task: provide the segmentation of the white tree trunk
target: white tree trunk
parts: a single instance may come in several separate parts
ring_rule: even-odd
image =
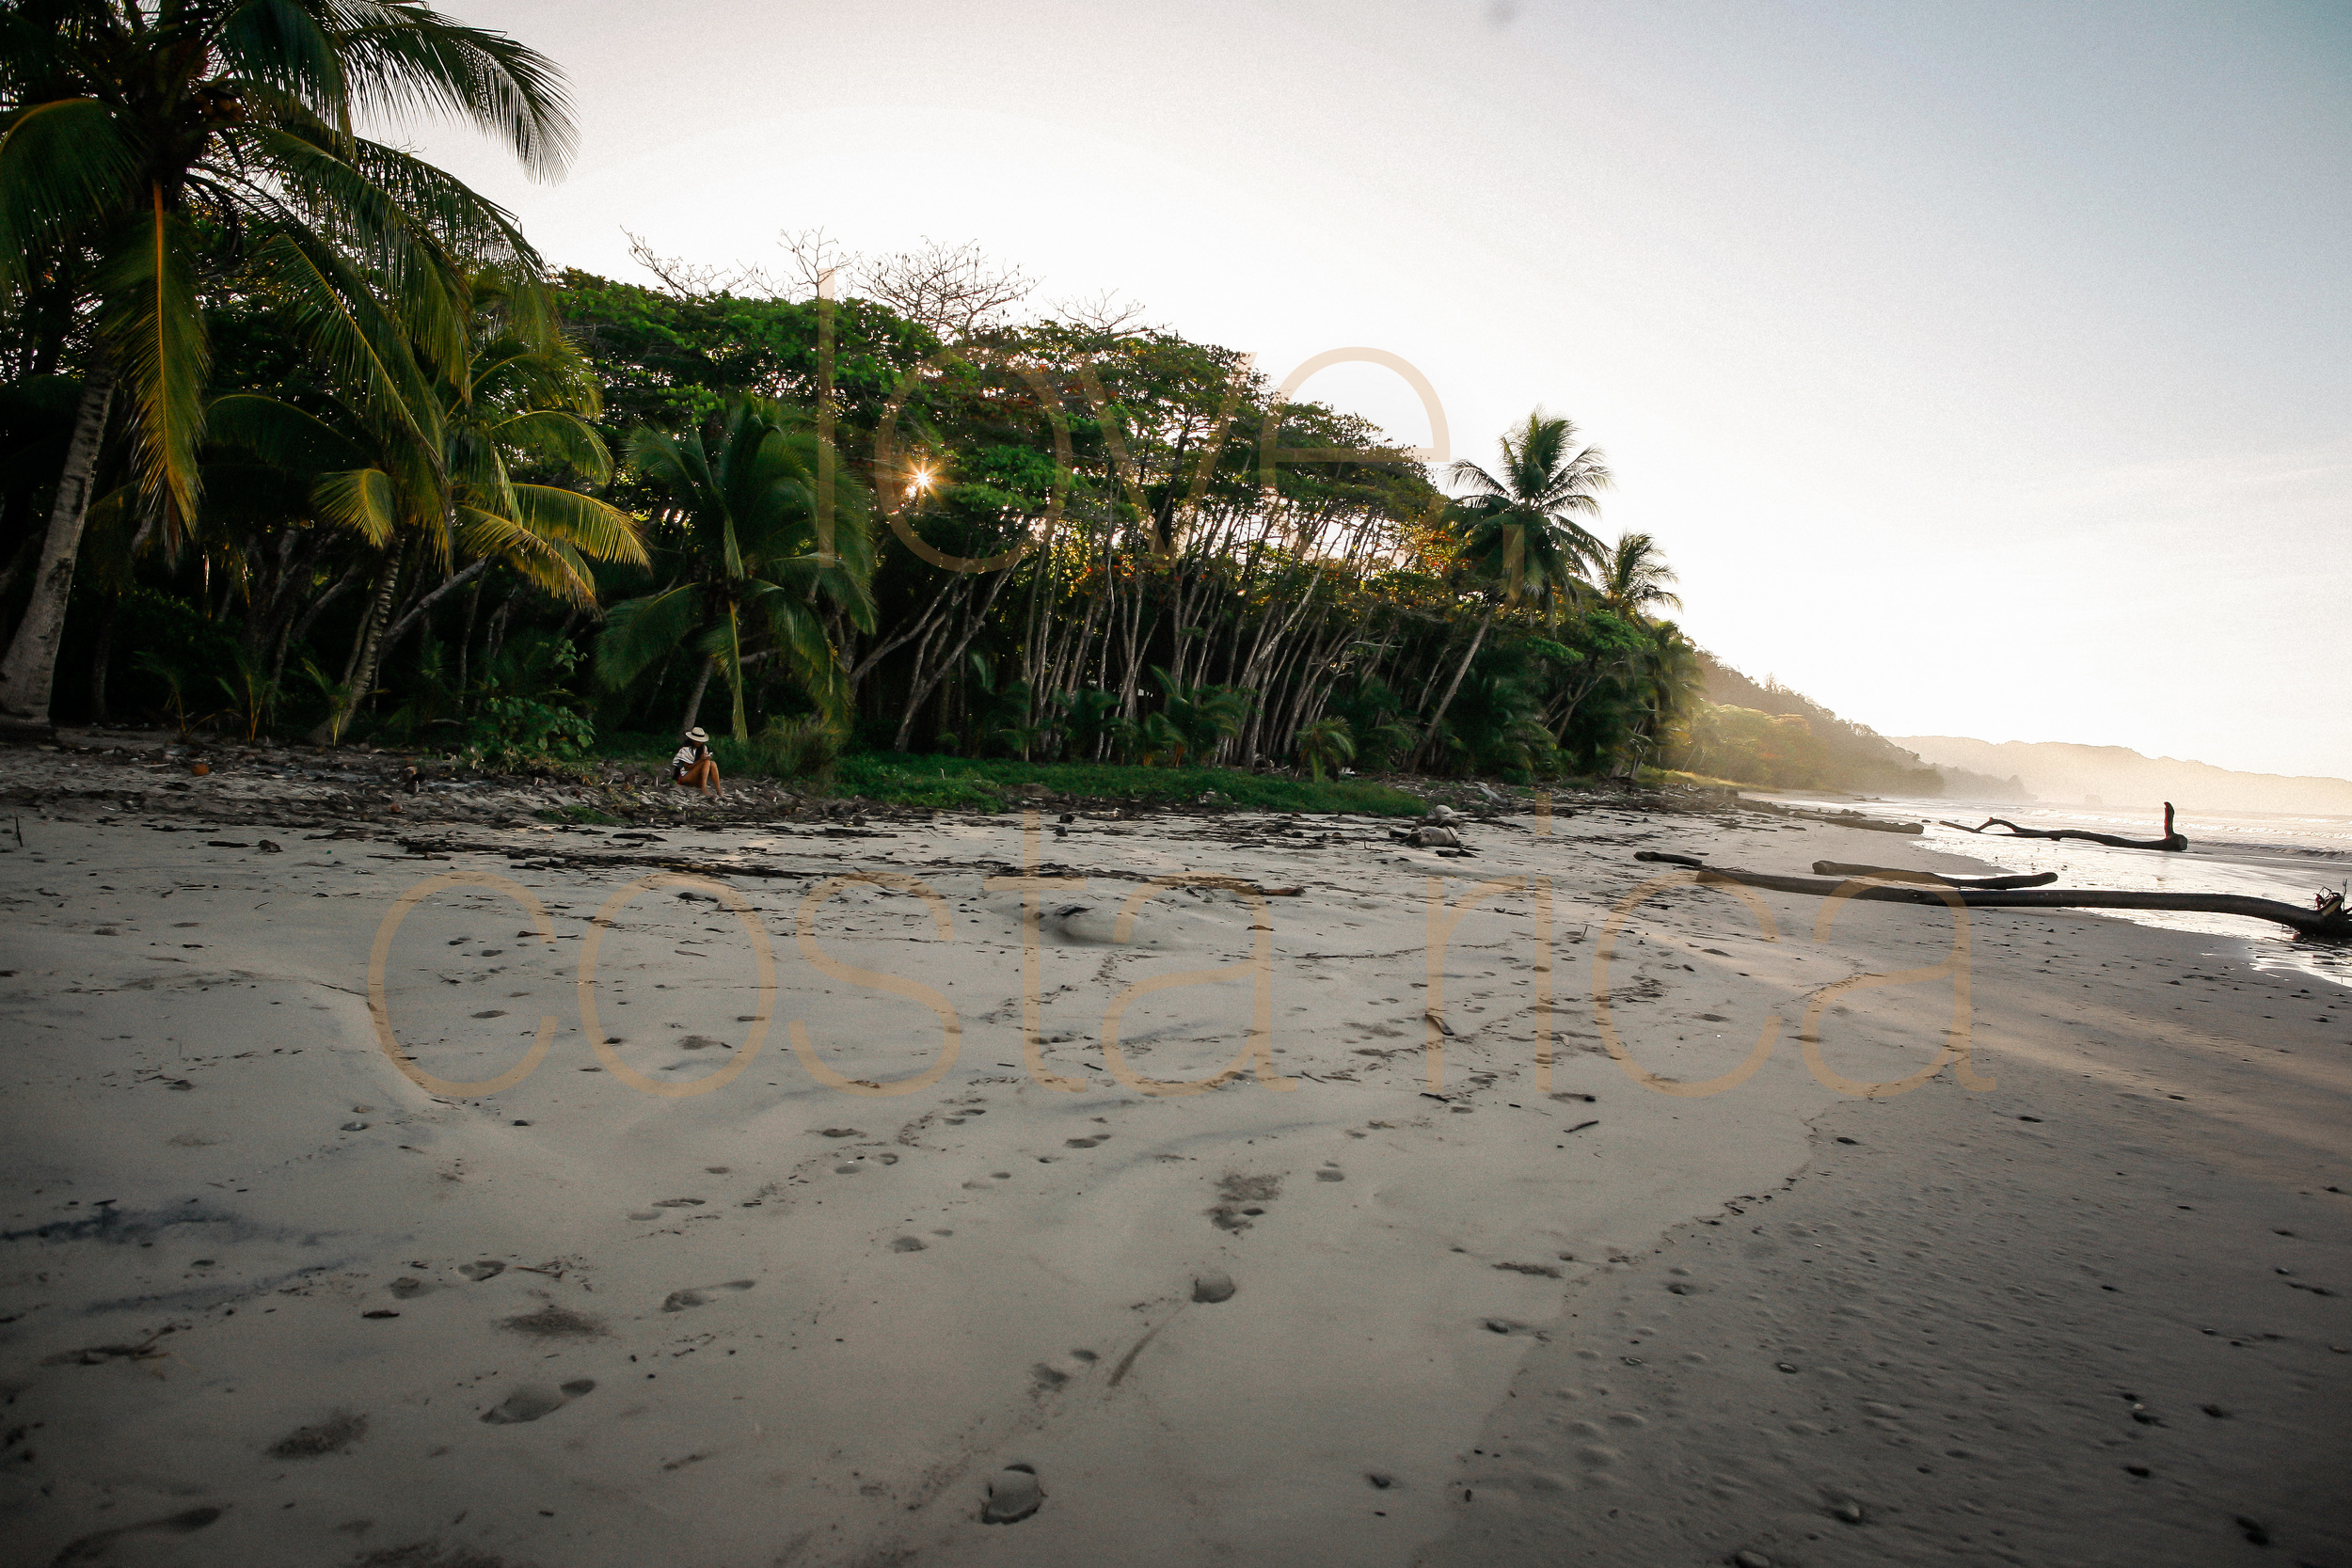
[[[0,730],[46,734],[51,730],[50,708],[56,659],[96,464],[117,380],[112,360],[97,354],[85,382],[66,462],[54,500],[40,562],[29,602],[0,666]]]

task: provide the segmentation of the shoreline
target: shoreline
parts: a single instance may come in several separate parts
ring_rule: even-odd
[[[897,819],[838,840],[815,822],[666,825],[648,833],[331,822],[227,845],[90,800],[65,803],[0,870],[16,936],[1,999],[16,1040],[5,1365],[21,1419],[47,1422],[2,1503],[49,1555],[116,1526],[221,1509],[172,1547],[183,1561],[470,1549],[519,1563],[634,1561],[682,1528],[703,1560],[955,1563],[1192,1560],[1224,1551],[1296,1562],[1405,1563],[1463,1527],[1454,1485],[1534,1362],[1571,1339],[1577,1304],[1708,1218],[1807,1169],[1822,1117],[2002,1100],[2008,1053],[2066,1051],[2079,971],[2188,963],[2176,934],[2066,911],[1973,911],[1978,1010],[1999,991],[2054,1010],[1973,1058],[1998,1087],[1971,1094],[1951,1074],[1886,1102],[1840,1099],[1804,1063],[1803,1001],[1867,974],[1935,965],[1950,948],[1949,920],[1905,905],[1844,906],[1818,942],[1819,900],[1765,894],[1780,940],[1767,943],[1735,895],[1674,885],[1627,916],[1609,972],[1609,1027],[1647,1071],[1688,1086],[1738,1068],[1771,1012],[1788,1025],[1753,1078],[1712,1098],[1646,1092],[1612,1058],[1590,988],[1611,911],[1653,878],[1634,847],[1714,850],[1741,864],[1863,858],[1960,870],[1932,845],[1831,826],[1602,806],[1470,825],[1475,860],[1396,847],[1380,822],[1166,813],[1089,818],[1025,846],[1017,818]],[[598,936],[597,1015],[614,1057],[654,1085],[681,1087],[739,1058],[758,994],[736,917],[676,885],[599,915],[633,875],[681,859],[719,871],[768,929],[779,987],[766,1045],[718,1092],[660,1100],[632,1091],[581,1032],[576,955]],[[387,1001],[419,1066],[462,1083],[496,1077],[552,1016],[551,1053],[495,1098],[436,1096],[394,1069],[368,1021],[367,952],[400,895],[451,870],[509,877],[548,906],[556,942],[498,894],[459,889],[417,908],[388,950]],[[1847,988],[1826,1002],[1824,1068],[1890,1083],[1935,1062],[1951,1010],[1947,986]],[[836,888],[816,946],[834,959],[933,987],[957,1011],[961,1053],[935,1085],[886,1100],[817,1086],[787,1036],[797,1019],[834,1072],[881,1085],[924,1072],[943,1042],[929,1006],[811,966],[795,932],[810,889],[862,869],[930,882],[951,924],[905,885]],[[1168,1082],[1214,1073],[1251,1034],[1251,983],[1138,993],[1139,982],[1248,958],[1266,926],[1270,1075],[1169,1099],[1121,1083],[1101,1042],[1114,1006],[1126,1070]],[[1453,913],[1480,882],[1534,875],[1553,887],[1558,1055],[1548,1089],[1534,1079],[1540,908],[1526,889],[1486,892],[1429,964],[1431,879]],[[2260,1024],[2240,1003],[2297,989],[2257,973],[2196,964],[2200,1028]],[[1015,1527],[977,1522],[989,1478],[1033,1465],[1046,1505]],[[1162,890],[1120,942],[1117,914],[1150,879],[1186,872],[1301,892],[1259,903],[1220,887]],[[1088,887],[1025,895],[992,883],[1033,863],[1089,870]],[[2346,1009],[2315,1002],[2329,1017],[2322,1086],[2336,1095]],[[1025,1012],[1038,1018],[1037,1066],[1089,1087],[1058,1093],[1025,1065]],[[314,805],[260,801],[236,809],[311,819]],[[1429,1039],[1432,982],[1449,1032]]]

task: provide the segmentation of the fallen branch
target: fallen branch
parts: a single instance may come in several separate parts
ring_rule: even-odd
[[[1973,827],[1943,819],[1940,824],[1971,833],[1980,833],[1996,825],[2010,831],[2000,835],[2046,840],[2080,840],[2110,847],[2177,852],[2186,850],[2188,841],[2174,830],[2174,806],[2169,802],[2164,802],[2165,837],[2152,840],[2134,839],[2076,830],[2047,831],[2026,828],[2007,819],[1990,817],[1980,826]]]
[[[1699,881],[1736,884],[1824,897],[1839,895],[1868,901],[1885,901],[1934,906],[1957,902],[1963,908],[2111,909],[2235,914],[2278,922],[2317,941],[2352,942],[2352,919],[2340,894],[2323,894],[2309,910],[2279,901],[2236,895],[2153,893],[2064,889],[2029,890],[2020,889],[1989,890],[1894,886],[1853,879],[1841,880],[1772,875],[1701,865]],[[1688,858],[1645,854],[1640,858],[1692,863]]]
[[[1891,868],[1821,861],[1812,863],[1816,875],[1852,878],[1856,877],[1978,890],[1999,890],[2044,886],[2057,880],[2056,872],[1979,878],[1958,877],[1920,870]]]

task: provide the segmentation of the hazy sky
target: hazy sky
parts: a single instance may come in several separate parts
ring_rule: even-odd
[[[1537,404],[1575,419],[1617,471],[1602,527],[1653,531],[1680,570],[1691,635],[1749,673],[1778,678],[1881,732],[2117,744],[2246,770],[2352,774],[2352,4],[1676,3],[1011,4],[757,0],[442,0],[550,53],[570,71],[586,135],[567,181],[536,187],[469,135],[419,126],[423,148],[512,206],[552,259],[638,281],[621,227],[693,260],[775,262],[778,230],[819,226],[864,250],[967,237],[1045,279],[1042,299],[1121,290],[1184,334],[1254,352],[1275,377],[1324,349],[1372,345],[1414,361],[1438,388],[1456,454],[1489,459],[1496,433]],[[1384,371],[1327,371],[1304,390],[1425,442],[1419,401]]]

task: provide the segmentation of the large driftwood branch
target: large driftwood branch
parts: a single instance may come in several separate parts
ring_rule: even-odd
[[[1972,833],[1980,833],[1995,826],[2007,829],[2008,833],[1996,835],[2049,840],[2080,840],[2110,847],[2177,852],[2186,850],[2187,839],[2173,830],[2174,807],[2170,802],[2164,802],[2165,835],[2160,839],[2141,840],[2074,830],[2047,831],[2026,828],[2003,818],[1990,817],[1980,826],[1973,827],[1946,819],[1940,824]]]
[[[1857,877],[1979,890],[2000,890],[2044,886],[2057,880],[2057,873],[1975,878],[1952,876],[1926,871],[1891,868],[1821,861],[1814,863],[1812,869],[1817,875],[1848,878]]]
[[[2233,895],[2153,893],[2064,889],[1987,889],[1898,886],[1858,879],[1836,879],[1781,876],[1710,866],[1683,858],[1643,853],[1642,858],[1692,864],[1705,882],[1733,883],[1823,897],[1839,895],[1863,900],[1946,906],[1955,899],[1964,908],[2114,909],[2237,914],[2277,922],[2316,940],[2352,942],[2352,918],[2339,894],[2322,894],[2310,910],[2270,899]]]

